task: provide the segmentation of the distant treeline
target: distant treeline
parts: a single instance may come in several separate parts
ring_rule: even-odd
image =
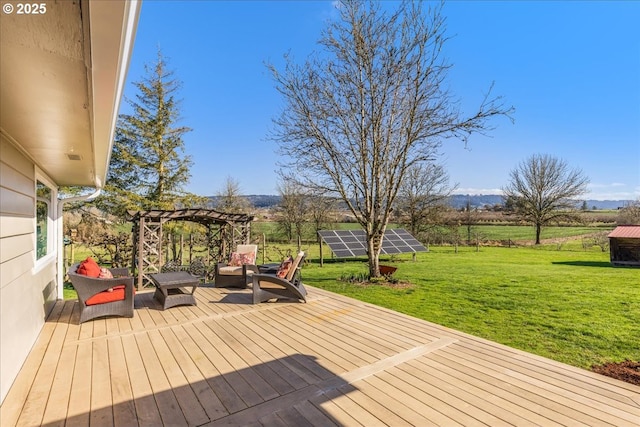
[[[452,195],[450,198],[450,204],[453,208],[460,209],[464,208],[468,204],[473,208],[484,208],[503,204],[503,198],[499,195]],[[623,207],[633,201],[630,200],[586,200],[588,209],[607,210],[614,210]],[[277,206],[280,202],[280,195],[246,195],[245,198],[251,202],[252,206],[259,208],[267,208]],[[211,203],[211,207],[216,207],[218,196],[210,196]]]

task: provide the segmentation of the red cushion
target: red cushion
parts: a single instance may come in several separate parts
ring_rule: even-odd
[[[89,257],[80,264],[77,270],[77,274],[85,275],[89,277],[98,278],[100,275],[101,270],[99,266],[93,258]]]
[[[116,301],[120,301],[125,299],[125,285],[114,287],[112,291],[104,291],[94,295],[85,302],[87,306],[92,305],[107,303]]]

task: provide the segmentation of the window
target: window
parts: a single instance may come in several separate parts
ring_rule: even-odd
[[[49,237],[51,232],[50,228],[52,223],[50,219],[51,215],[50,211],[52,203],[51,204],[52,191],[48,186],[37,180],[36,189],[36,259],[40,259],[48,254],[51,243]]]

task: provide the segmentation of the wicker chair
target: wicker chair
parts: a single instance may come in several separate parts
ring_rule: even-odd
[[[253,264],[244,264],[240,266],[230,266],[226,263],[218,263],[215,273],[214,281],[215,287],[229,287],[246,288],[251,281],[252,274],[257,274],[259,271],[257,265]],[[253,253],[254,261],[257,255],[258,245],[251,244],[249,245],[238,245],[236,251],[238,253]]]
[[[68,275],[71,282],[78,295],[78,299],[80,308],[80,323],[100,317],[107,316],[112,316],[133,317],[134,301],[134,278],[129,275],[128,269],[124,268],[115,268],[109,269],[114,277],[109,279],[103,278],[95,278],[76,273],[80,264],[75,264],[68,270]],[[87,301],[99,294],[120,285],[124,285],[124,299],[90,305],[87,305]]]

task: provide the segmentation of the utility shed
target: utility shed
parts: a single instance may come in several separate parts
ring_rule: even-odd
[[[613,230],[608,236],[610,241],[610,260],[613,265],[622,266],[633,266],[640,267],[640,225],[620,225]]]

